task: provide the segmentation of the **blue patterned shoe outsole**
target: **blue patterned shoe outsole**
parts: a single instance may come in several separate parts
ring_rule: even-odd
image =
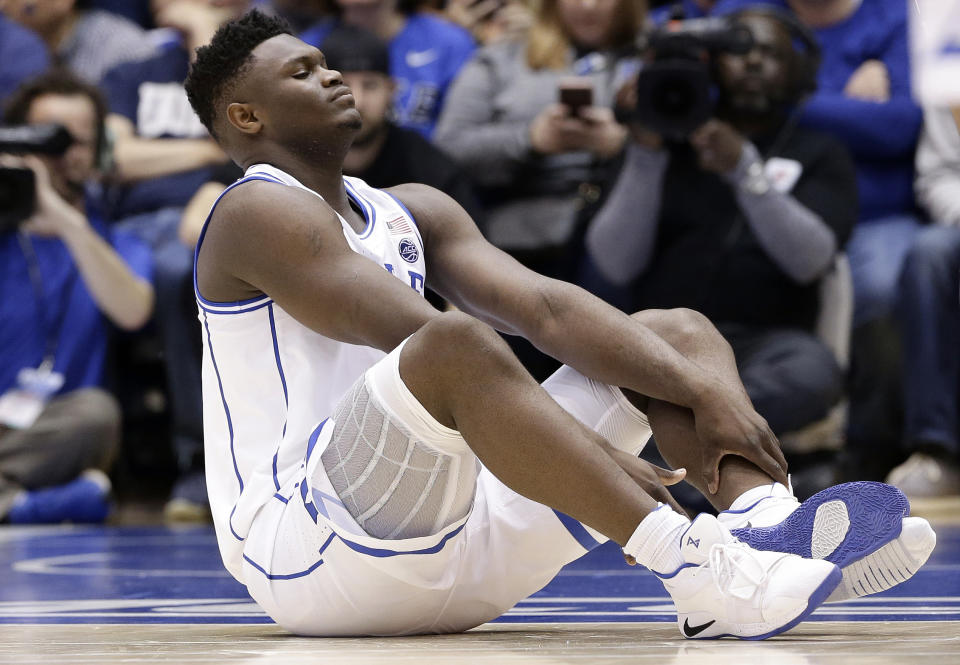
[[[831,552],[822,558],[843,568],[865,557],[900,535],[903,518],[909,514],[909,502],[902,492],[893,486],[877,482],[862,481],[838,485],[819,492],[803,503],[781,523],[769,527],[733,529],[732,535],[757,550],[788,552],[807,558],[813,558],[812,548],[817,511],[824,504],[835,500],[844,503],[850,526]]]

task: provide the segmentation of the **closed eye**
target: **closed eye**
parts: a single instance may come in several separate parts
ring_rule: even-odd
[[[303,80],[309,77],[310,73],[308,70],[301,70],[293,75],[293,78],[299,79]]]

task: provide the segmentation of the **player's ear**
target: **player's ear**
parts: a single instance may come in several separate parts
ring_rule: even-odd
[[[252,106],[245,103],[234,102],[228,105],[226,116],[229,122],[242,133],[249,134],[256,134],[261,130],[262,124]]]

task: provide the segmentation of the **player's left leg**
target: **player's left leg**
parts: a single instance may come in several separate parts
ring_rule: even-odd
[[[719,491],[712,496],[698,473],[690,472],[687,478],[720,512],[719,520],[743,541],[758,549],[787,551],[836,563],[842,570],[845,578],[829,600],[835,601],[877,593],[909,579],[927,560],[937,540],[927,520],[909,516],[909,503],[900,491],[889,485],[867,482],[848,483],[829,488],[800,504],[793,495],[791,489],[773,481],[767,474],[742,457],[728,456],[721,461]],[[688,310],[647,310],[633,316],[665,339],[682,353],[743,390],[731,348],[705,317]],[[631,401],[645,409],[661,454],[675,468],[697,469],[700,465],[700,446],[690,410],[625,391]]]

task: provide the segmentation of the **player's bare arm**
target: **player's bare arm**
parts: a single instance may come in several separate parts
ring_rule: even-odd
[[[198,288],[205,298],[219,302],[231,302],[267,294],[296,319],[318,333],[340,341],[371,346],[388,352],[440,312],[377,264],[349,249],[339,219],[327,204],[307,191],[263,181],[252,181],[230,190],[217,206],[208,225],[198,262]]]
[[[423,185],[406,185],[392,189],[416,218],[428,249],[428,281],[432,288],[459,307],[504,332],[522,335],[547,353],[597,381],[627,388],[647,396],[692,409],[701,441],[715,451],[704,459],[714,468],[724,454],[737,454],[747,458],[776,479],[786,484],[786,464],[777,441],[764,419],[756,413],[741,387],[728,385],[710,372],[685,357],[647,327],[574,285],[540,276],[487,242],[462,208],[445,194]]]

